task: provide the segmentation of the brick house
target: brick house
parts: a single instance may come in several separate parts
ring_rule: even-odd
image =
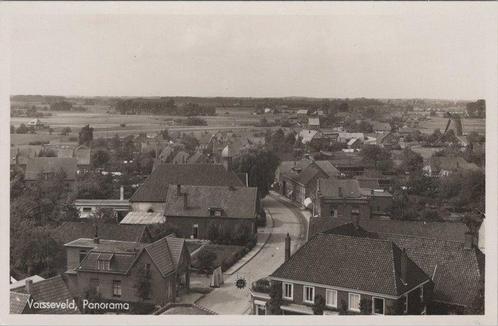
[[[235,231],[237,228],[244,227],[250,235],[256,233],[256,219],[260,204],[258,199],[257,188],[253,187],[213,186],[170,185],[167,193],[164,214],[167,223],[175,226],[178,230],[179,234],[185,237],[207,239],[211,225],[215,225],[224,231],[229,230]]]
[[[227,166],[220,164],[172,164],[164,163],[158,165],[151,174],[137,190],[130,199],[131,211],[154,212],[163,212],[168,189],[169,186],[178,184],[185,185],[212,186],[230,186],[239,187],[244,185],[240,178]]]
[[[377,315],[408,314],[417,315],[425,312],[427,301],[429,303],[434,285],[429,277],[409,256],[405,251],[389,240],[330,233],[320,233],[315,236],[291,256],[286,253],[286,261],[268,277],[271,283],[281,290],[281,314],[302,315],[314,314],[313,308],[319,295],[325,300],[324,314],[373,314]],[[253,310],[259,313],[268,312],[266,300],[256,291],[252,291]]]
[[[353,213],[354,214],[359,215],[360,218],[371,218],[371,209],[369,197],[362,192],[358,181],[354,179],[341,179],[335,178],[323,179],[321,178],[317,180],[316,199],[314,206],[315,215],[328,218],[346,218],[351,219]]]
[[[162,305],[175,301],[181,290],[190,286],[190,255],[183,239],[168,236],[151,243],[106,240],[97,238],[81,238],[65,244],[67,255],[67,270],[64,274],[68,276],[71,291],[76,297],[83,298],[90,292],[97,293],[101,299],[128,302],[141,302]],[[151,291],[145,298],[138,295],[136,287],[138,279],[148,272]]]
[[[346,219],[329,219],[315,218],[310,221],[308,236],[311,240],[316,234],[342,231],[354,236],[373,237],[390,241],[405,249],[410,258],[430,276],[434,285],[432,300],[427,307],[427,314],[475,314],[483,305],[482,293],[484,286],[485,255],[479,248],[479,235],[470,233],[466,225],[462,223],[407,221],[365,219],[360,221],[359,231],[351,232],[351,221]]]
[[[329,178],[338,176],[339,172],[329,161],[315,161],[307,159],[304,159],[299,161],[283,161],[276,170],[276,180],[281,194],[301,205],[305,205],[305,199],[307,198],[314,199],[316,194],[317,178]]]

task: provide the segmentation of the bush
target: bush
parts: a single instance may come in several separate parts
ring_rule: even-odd
[[[211,273],[213,271],[214,267],[214,261],[215,261],[217,257],[216,253],[213,252],[208,250],[204,250],[199,253],[198,258],[198,259],[200,266],[199,268],[201,272],[205,272],[207,274]]]
[[[16,130],[16,133],[19,134],[27,134],[30,130],[25,124],[21,124]]]

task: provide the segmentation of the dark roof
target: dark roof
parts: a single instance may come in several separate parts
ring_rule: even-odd
[[[352,179],[342,179],[332,178],[324,179],[320,178],[319,181],[320,193],[322,197],[329,198],[358,198],[362,197],[358,180]],[[342,191],[342,197],[339,192],[340,187]]]
[[[175,185],[179,184],[184,185],[222,186],[245,186],[233,171],[227,171],[222,164],[168,164],[164,163],[157,166],[145,182],[134,194],[130,200],[132,202],[165,202],[168,185]]]
[[[25,175],[25,180],[39,180],[40,174],[41,172],[50,173],[57,173],[62,169],[66,174],[66,180],[74,180],[76,176],[77,164],[77,160],[73,158],[42,157],[38,157],[28,160]]]
[[[357,180],[358,180],[360,188],[377,189],[381,189],[378,178],[372,178],[357,176],[353,178]]]
[[[144,248],[147,252],[158,269],[164,278],[165,277],[176,269],[177,265],[170,249],[169,244],[167,237],[165,237],[150,244]],[[175,249],[178,251],[178,248]]]
[[[392,241],[400,247],[405,248],[408,254],[418,266],[420,266],[433,280],[435,285],[434,287],[433,300],[448,303],[466,306],[472,306],[476,297],[478,296],[479,284],[482,276],[479,259],[484,255],[477,249],[464,249],[464,244],[459,242],[423,238],[379,233],[379,237]]]
[[[474,163],[469,163],[463,158],[459,156],[433,156],[430,161],[431,168],[439,170],[442,169],[450,171],[465,170],[476,171],[480,168]]]
[[[148,244],[118,241],[111,241],[101,240],[99,244],[94,244],[95,246],[88,254],[77,269],[79,271],[88,271],[104,273],[116,273],[127,274],[142,253],[146,252],[149,256],[163,277],[165,277],[176,269],[185,245],[185,241],[170,235]],[[110,261],[110,270],[106,271],[98,268],[98,260],[105,260]],[[78,241],[83,240],[89,239],[79,239]]]
[[[66,302],[66,299],[70,301],[74,300],[62,276],[58,274],[57,276],[32,284],[32,289],[30,293],[34,301],[43,302]],[[43,309],[38,311],[38,313],[43,314],[78,314],[80,310],[56,308],[51,309]],[[16,292],[23,293],[27,293],[25,287],[21,287],[23,288],[16,289]]]
[[[28,300],[30,297],[30,295],[22,293],[18,293],[10,291],[10,314],[22,314],[28,305]]]
[[[463,223],[413,221],[393,220],[371,219],[360,219],[360,226],[367,231],[379,233],[378,232],[402,235],[409,235],[435,239],[457,241],[463,243],[465,239],[465,234],[468,230],[467,226]],[[352,220],[345,218],[311,218],[309,226],[309,238],[316,234],[350,222]]]
[[[484,277],[485,256],[478,248],[464,249],[464,243],[460,241],[443,240],[418,236],[406,235],[378,232],[368,232],[361,228],[355,230],[350,222],[325,231],[324,234],[344,234],[352,236],[376,238],[391,241],[401,248],[406,249],[408,255],[434,282],[433,300],[446,303],[464,306],[472,306],[479,294],[480,282]],[[436,229],[440,231],[444,238],[444,233],[439,225]],[[380,230],[387,230],[383,225],[379,225]],[[452,225],[457,223],[446,223],[446,225]]]
[[[113,254],[99,252],[97,248],[97,251],[90,251],[77,269],[79,271],[93,271],[106,272],[108,271],[98,270],[98,260],[106,260],[110,261],[110,266],[111,270],[108,272],[126,274],[132,265],[135,261],[137,257],[137,252],[132,252],[124,253],[126,252],[112,253]]]
[[[322,161],[313,161],[308,159],[304,159],[299,161],[283,161],[279,166],[279,171],[280,175],[296,181],[301,184],[306,185],[317,176],[320,172],[324,173],[326,177],[333,177],[338,176],[340,172],[328,161],[320,160]]]
[[[430,279],[408,256],[408,276],[404,283],[401,277],[401,258],[402,252],[400,248],[390,241],[365,237],[348,236],[336,234],[317,234],[302,247],[273,273],[270,277],[341,287],[360,291],[364,291],[393,296],[398,296]]]
[[[190,164],[199,163],[207,163],[208,161],[208,157],[201,152],[197,151],[189,158],[187,162]]]
[[[254,218],[256,214],[257,188],[253,187],[238,187],[220,186],[216,187],[210,186],[181,186],[181,191],[182,195],[178,196],[176,186],[170,185],[166,199],[165,216],[185,216],[210,217],[209,208],[217,208],[223,210],[222,217],[245,218]],[[187,209],[184,205],[184,193],[187,197]]]
[[[127,225],[106,223],[98,224],[98,234],[100,238],[109,240],[132,241],[140,242],[145,240],[146,226],[144,225]],[[80,238],[93,238],[95,235],[95,227],[93,223],[85,222],[65,222],[56,229],[54,235],[54,239],[64,244]]]

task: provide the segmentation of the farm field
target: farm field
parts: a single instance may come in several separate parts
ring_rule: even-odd
[[[179,116],[135,115],[124,115],[107,113],[104,108],[94,109],[84,112],[51,112],[52,116],[40,118],[43,123],[53,128],[54,132],[51,136],[47,129],[37,131],[37,134],[11,134],[11,145],[29,144],[34,141],[52,141],[58,139],[62,141],[70,141],[70,138],[78,137],[78,131],[87,124],[94,128],[94,138],[108,138],[117,134],[122,137],[142,133],[151,133],[158,132],[166,128],[171,132],[185,132],[197,134],[208,131],[213,132],[219,130],[236,130],[257,131],[265,128],[253,127],[263,117],[252,115],[252,110],[244,109],[217,109],[217,116],[209,116],[201,117],[207,121],[208,126],[187,126],[174,124],[174,119],[182,119],[186,117]],[[17,127],[22,123],[26,124],[34,118],[25,117],[11,117],[10,124]],[[60,136],[60,131],[66,127],[72,128],[72,132],[66,136]],[[266,119],[271,119],[278,116],[269,115]]]
[[[442,131],[444,131],[446,124],[448,120],[447,118],[439,117],[431,117],[431,120],[425,121],[420,122],[419,128],[421,132],[426,133],[431,133],[438,128]],[[464,134],[467,134],[473,131],[475,131],[481,134],[485,134],[485,129],[486,119],[462,119],[463,131]]]

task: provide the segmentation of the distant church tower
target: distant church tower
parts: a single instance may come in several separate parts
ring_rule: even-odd
[[[223,164],[225,168],[227,171],[232,169],[232,158],[233,154],[229,144],[222,150],[222,151],[221,155]]]

